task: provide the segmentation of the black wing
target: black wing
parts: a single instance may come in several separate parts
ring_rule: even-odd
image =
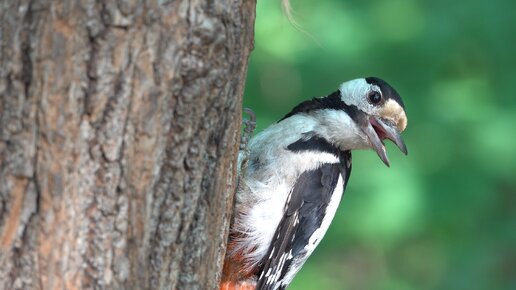
[[[268,251],[262,262],[258,276],[257,290],[263,290],[284,289],[281,283],[293,265],[296,261],[296,257],[300,257],[306,254],[306,247],[312,234],[320,227],[327,207],[338,182],[339,175],[343,175],[344,187],[347,182],[351,168],[351,156],[349,152],[341,152],[340,157],[341,164],[324,164],[320,168],[302,173],[295,185],[287,200],[284,215],[277,228]],[[302,265],[294,265],[298,268]]]

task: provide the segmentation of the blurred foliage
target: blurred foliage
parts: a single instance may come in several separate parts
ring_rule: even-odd
[[[290,289],[390,289],[394,290],[447,289],[516,289],[516,38],[515,1],[422,1],[402,0],[380,1],[338,0],[292,0],[296,20],[308,33],[299,32],[288,21],[279,6],[279,1],[258,1],[256,27],[255,50],[252,54],[245,97],[245,106],[254,109],[258,117],[258,131],[276,121],[301,100],[334,92],[341,82],[363,76],[377,76],[389,81],[405,99],[409,121],[404,135],[410,154],[405,157],[392,144],[388,145],[392,168],[386,168],[373,151],[354,151],[353,172],[343,201],[326,237],[294,281]]]

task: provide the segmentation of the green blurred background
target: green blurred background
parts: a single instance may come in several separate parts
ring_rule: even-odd
[[[259,0],[257,9],[255,48],[251,58],[244,103],[257,113],[259,130],[276,121],[301,100],[334,92],[341,82],[363,76],[377,76],[386,80],[398,90],[405,102],[409,121],[404,136],[410,153],[406,158],[391,144],[387,144],[392,168],[386,168],[373,151],[353,152],[353,170],[347,190],[335,219],[326,237],[291,285],[290,289],[390,289],[394,290],[423,289],[516,289],[516,15],[516,1],[423,1],[401,0],[378,1],[340,0],[292,0],[296,20],[311,36],[297,30],[290,24],[281,10],[279,1]]]

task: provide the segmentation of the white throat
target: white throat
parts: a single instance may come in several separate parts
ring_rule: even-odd
[[[351,118],[346,112],[339,110],[321,110],[319,111],[313,112],[313,116],[318,122],[318,124],[315,131],[321,136],[333,144],[337,145],[342,150],[366,149],[370,147],[370,143],[367,136]]]

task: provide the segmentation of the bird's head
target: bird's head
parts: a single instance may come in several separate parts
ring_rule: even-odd
[[[303,116],[315,121],[316,125],[307,132],[303,132],[307,137],[315,134],[343,150],[363,149],[370,148],[374,149],[384,163],[389,167],[389,162],[383,140],[388,139],[394,142],[403,153],[407,154],[407,148],[400,134],[406,129],[407,119],[403,102],[398,94],[391,86],[381,79],[372,77],[353,80],[343,83],[337,91],[327,96],[305,101],[298,105],[278,122],[290,119],[294,127],[299,126],[300,130],[306,130],[303,119],[298,122],[295,116]]]
[[[395,143],[404,154],[407,154],[407,148],[400,134],[404,131],[407,125],[407,119],[403,102],[397,91],[384,81],[378,78],[372,77],[350,80],[342,84],[339,89],[341,101],[345,104],[344,108],[349,116],[359,129],[356,132],[358,140],[366,141],[362,146],[372,148],[386,165],[389,166],[389,162],[383,140],[388,139]]]

